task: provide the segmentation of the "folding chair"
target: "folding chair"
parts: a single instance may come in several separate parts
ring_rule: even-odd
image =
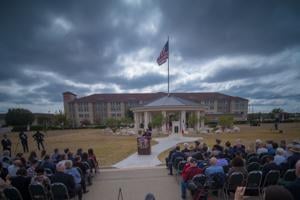
[[[51,191],[52,199],[55,200],[63,200],[67,199],[68,200],[70,199],[67,188],[63,183],[54,183],[52,184],[51,185]]]
[[[251,171],[248,175],[246,183],[246,187],[245,196],[260,196],[260,187],[262,179],[262,172],[260,171]]]
[[[251,162],[253,163],[249,163],[247,167],[247,172],[256,171],[260,170],[261,167],[259,163],[257,162]]]
[[[9,188],[5,188],[3,191],[4,195],[7,200],[23,200],[23,199],[20,193],[17,188],[13,187],[7,187]]]
[[[236,188],[243,185],[244,183],[244,177],[242,173],[240,172],[235,172],[233,173],[232,173],[229,177],[227,181],[224,185],[223,192],[224,190],[224,195],[225,199],[229,199],[230,195],[230,192],[235,192]]]
[[[266,175],[262,185],[261,186],[260,193],[261,197],[263,193],[263,189],[268,186],[273,185],[277,185],[278,182],[280,177],[280,171],[278,170],[270,170]]]
[[[52,176],[53,175],[53,171],[49,168],[44,168],[44,170],[47,176]]]
[[[255,162],[259,163],[260,161],[259,157],[255,156],[251,156],[253,157],[249,157],[249,159],[247,159],[247,163],[249,164]]]
[[[47,200],[48,198],[48,196],[45,188],[40,184],[30,184],[29,187],[29,192],[32,200]]]
[[[287,185],[289,183],[293,182],[296,178],[295,169],[288,169],[288,171],[287,169],[283,175],[282,179],[279,180],[279,184],[282,185]]]

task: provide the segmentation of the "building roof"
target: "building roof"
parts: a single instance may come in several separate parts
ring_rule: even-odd
[[[98,94],[94,94],[87,96],[78,98],[73,101],[74,102],[93,102],[102,101],[106,102],[117,101],[121,101],[125,102],[132,101],[137,101],[150,102],[156,99],[163,97],[167,95],[168,94],[163,92],[160,92],[156,93],[114,93]],[[244,98],[231,96],[215,92],[209,92],[207,93],[170,93],[170,95],[191,101],[198,102],[201,100],[212,99],[222,99],[248,101],[248,100]]]
[[[200,105],[196,103],[191,101],[174,96],[169,95],[165,95],[167,96],[162,97],[147,104],[142,107],[156,107],[173,106],[198,106]]]

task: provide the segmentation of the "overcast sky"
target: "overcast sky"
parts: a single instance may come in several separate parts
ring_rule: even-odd
[[[280,0],[253,0],[249,1],[233,0],[131,0],[83,1],[79,0],[19,1],[1,1],[0,12],[0,112],[6,112],[9,107],[22,107],[30,109],[34,112],[54,112],[62,108],[62,92],[70,91],[81,96],[96,93],[150,92],[167,91],[167,64],[158,67],[156,60],[169,35],[170,39],[170,92],[221,92],[226,94],[248,98],[256,111],[268,112],[275,107],[280,107],[287,111],[300,112],[300,1]]]

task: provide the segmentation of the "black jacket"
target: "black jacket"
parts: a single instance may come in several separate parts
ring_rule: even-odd
[[[75,192],[75,184],[73,176],[62,172],[56,172],[51,178],[51,182],[54,183],[63,183],[67,188],[70,196],[74,196]]]
[[[11,185],[17,188],[22,196],[24,200],[29,200],[31,199],[30,196],[28,188],[31,181],[31,177],[17,176],[16,177],[12,177],[11,180]]]

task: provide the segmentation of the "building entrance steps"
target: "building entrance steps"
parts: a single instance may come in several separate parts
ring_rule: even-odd
[[[179,134],[173,134],[169,136],[162,138],[155,138],[153,139],[159,143],[155,145],[153,145],[151,151],[151,155],[139,155],[136,153],[133,154],[123,160],[119,162],[112,166],[120,169],[127,168],[134,168],[153,167],[162,164],[162,162],[158,159],[158,155],[164,151],[176,145],[177,144],[187,142],[192,142],[201,139],[201,137],[184,137]]]

